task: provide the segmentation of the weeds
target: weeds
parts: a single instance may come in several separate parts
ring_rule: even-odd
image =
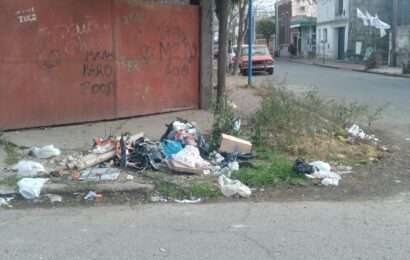
[[[13,187],[17,186],[17,182],[21,179],[19,177],[15,176],[9,176],[7,177],[6,177],[2,179],[0,179],[0,185],[9,186],[9,187]]]
[[[7,165],[12,165],[17,163],[19,159],[18,147],[12,143],[8,142],[3,139],[2,138],[3,133],[0,129],[0,147],[4,147],[3,148],[6,154],[6,158],[4,159],[4,163]]]
[[[176,183],[166,180],[165,176],[161,174],[157,174],[153,172],[145,172],[144,176],[152,180],[155,186],[157,191],[163,196],[169,199],[190,199],[194,198],[211,199],[218,197],[221,194],[218,188],[213,184],[211,179],[207,178],[200,180],[192,180],[188,181],[186,180],[182,183]]]
[[[210,135],[209,142],[212,150],[216,149],[218,146],[221,134],[223,133],[232,135],[237,136],[240,134],[239,129],[236,128],[235,125],[238,119],[235,115],[234,111],[231,106],[228,100],[225,98],[222,104],[218,110],[216,105],[213,106],[214,120],[212,131]]]
[[[232,177],[239,180],[245,184],[251,187],[259,187],[274,186],[280,184],[305,185],[306,181],[304,176],[296,175],[293,171],[293,161],[273,150],[263,148],[258,150],[257,151],[257,158],[258,160],[262,159],[255,168],[241,168],[238,172],[234,173]]]
[[[157,189],[161,195],[167,198],[176,199],[190,199],[195,198],[210,199],[218,197],[220,195],[220,191],[214,186],[208,183],[195,183],[191,185],[183,186],[185,185],[179,185],[169,182],[163,181],[156,183]]]
[[[282,151],[289,152],[289,148],[298,142],[301,137],[309,137],[313,139],[318,135],[325,136],[330,140],[337,135],[346,135],[346,127],[351,124],[360,121],[367,120],[370,124],[381,117],[383,107],[373,111],[367,106],[358,104],[357,102],[348,103],[344,101],[338,102],[335,100],[327,100],[320,97],[317,91],[310,91],[303,95],[297,95],[291,91],[282,86],[277,87],[269,85],[259,89],[259,92],[263,99],[261,107],[251,119],[250,124],[254,144],[259,145],[267,145],[272,147],[276,147]]]

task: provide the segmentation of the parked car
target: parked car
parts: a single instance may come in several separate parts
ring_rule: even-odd
[[[252,49],[252,72],[266,72],[272,75],[274,72],[274,60],[271,55],[268,49],[265,45],[254,45]],[[239,65],[240,71],[243,75],[247,75],[248,71],[248,46],[243,44],[242,49],[242,54],[239,60]]]

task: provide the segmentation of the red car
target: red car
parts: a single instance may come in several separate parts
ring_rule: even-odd
[[[252,66],[253,64],[252,71],[255,72],[266,72],[271,75],[274,73],[274,60],[270,54],[268,48],[264,45],[254,45],[252,53]],[[240,70],[243,75],[247,75],[248,71],[248,46],[243,44],[242,51],[242,55],[239,61],[239,66]]]

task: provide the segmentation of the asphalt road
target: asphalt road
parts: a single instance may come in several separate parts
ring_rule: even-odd
[[[39,209],[20,211],[4,211],[0,213],[0,259],[42,260],[55,259],[95,260],[116,259],[175,259],[179,260],[208,259],[315,259],[344,259],[349,260],[356,259],[383,260],[381,259],[408,260],[410,253],[410,206],[407,197],[400,196],[387,201],[355,202],[315,202],[263,203],[243,202],[223,204],[191,205],[149,205],[134,207],[123,206],[65,209]]]
[[[410,95],[410,79],[405,78],[391,77],[380,75],[327,68],[315,66],[279,61],[275,69],[274,82],[285,82],[290,89],[297,91],[318,90],[321,96],[331,99],[344,100],[349,102],[356,101],[360,103],[365,104],[372,108],[384,107],[383,115],[383,119],[378,122],[377,127],[386,131],[393,135],[401,138],[406,135],[410,136],[410,107],[409,103]],[[270,77],[262,76],[259,78],[255,79],[264,81]]]
[[[111,206],[84,208],[5,210],[0,209],[0,259],[96,259],[100,260],[109,259],[315,259],[410,259],[410,197],[407,191],[391,197],[373,201],[317,202],[241,202],[194,205],[161,204],[132,206]],[[316,87],[323,96],[356,100],[375,106],[391,103],[384,118],[379,125],[399,138],[404,138],[409,132],[410,121],[408,99],[410,95],[410,80],[353,72],[343,71],[290,63],[279,62],[273,79],[277,81],[286,77],[290,88],[297,90]],[[268,76],[259,76],[256,80],[273,80]]]

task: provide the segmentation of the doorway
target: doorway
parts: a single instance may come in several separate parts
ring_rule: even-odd
[[[337,28],[338,32],[338,53],[337,57],[340,61],[341,60],[345,58],[345,27],[339,27],[341,28]]]

